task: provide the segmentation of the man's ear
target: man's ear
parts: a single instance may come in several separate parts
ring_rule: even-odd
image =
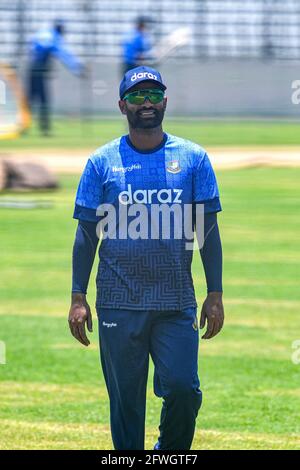
[[[126,102],[123,100],[119,100],[119,108],[122,114],[124,115],[128,114],[126,112]]]

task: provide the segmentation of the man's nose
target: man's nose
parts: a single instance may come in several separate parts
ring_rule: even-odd
[[[148,107],[152,107],[153,106],[149,98],[150,97],[145,97],[145,99],[143,105],[148,108]]]

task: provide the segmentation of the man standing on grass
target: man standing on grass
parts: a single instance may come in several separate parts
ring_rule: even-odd
[[[51,97],[49,91],[49,85],[51,66],[51,62],[54,57],[58,59],[76,76],[82,76],[84,72],[84,67],[80,60],[75,55],[70,52],[66,46],[63,38],[65,34],[65,27],[64,22],[60,20],[56,20],[52,28],[38,31],[32,39],[30,43],[30,49],[28,85],[28,101],[31,107],[37,101],[39,105],[39,125],[42,135],[49,136],[51,125]]]
[[[110,401],[111,429],[115,449],[144,449],[146,394],[149,359],[150,355],[154,364],[154,389],[156,396],[163,398],[158,440],[154,449],[171,450],[190,449],[194,434],[197,414],[202,400],[198,375],[198,342],[197,309],[191,272],[192,252],[189,235],[181,229],[185,224],[184,216],[199,229],[198,207],[204,209],[204,243],[200,251],[207,282],[207,296],[202,306],[200,328],[207,322],[207,331],[202,337],[207,340],[218,334],[223,325],[224,315],[222,300],[222,252],[216,213],[221,210],[216,179],[208,157],[204,150],[196,144],[163,132],[162,123],[167,103],[166,88],[158,71],[144,66],[127,71],[121,82],[119,108],[128,120],[129,134],[117,139],[98,149],[88,161],[78,186],[74,217],[79,220],[73,252],[73,272],[72,303],[69,315],[69,326],[74,337],[84,345],[89,345],[84,325],[92,332],[91,311],[86,299],[86,292],[98,242],[99,226],[103,231],[99,252],[100,261],[98,270],[96,307],[99,323],[100,348],[101,362]]]

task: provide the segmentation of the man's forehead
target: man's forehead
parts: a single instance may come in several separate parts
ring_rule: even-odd
[[[152,81],[144,81],[137,84],[128,91],[132,92],[137,90],[146,89],[161,89],[161,87],[159,84]]]

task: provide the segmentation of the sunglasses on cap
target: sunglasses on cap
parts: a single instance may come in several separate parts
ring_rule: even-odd
[[[142,105],[145,101],[147,99],[153,104],[157,104],[161,102],[164,98],[164,91],[163,91],[159,89],[142,89],[129,93],[123,97],[123,100],[128,100],[129,103],[135,105]]]

